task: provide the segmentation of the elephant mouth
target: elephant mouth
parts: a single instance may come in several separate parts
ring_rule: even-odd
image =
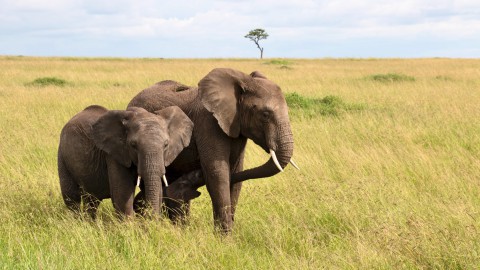
[[[265,138],[266,143],[262,148],[268,153],[269,153],[274,164],[279,171],[279,172],[283,172],[283,168],[289,163],[293,165],[295,168],[299,169],[298,165],[292,160],[293,150],[293,135],[291,131],[290,125],[284,122],[277,125],[274,132],[267,132]],[[269,134],[274,134],[274,139],[270,138]]]
[[[298,166],[291,158],[293,154],[293,138],[289,126],[281,126],[273,136],[274,140],[267,140],[267,142],[271,141],[271,143],[265,143],[266,147],[266,152],[270,154],[271,158],[267,162],[260,166],[232,174],[231,179],[231,184],[233,184],[250,179],[263,178],[272,176],[280,172],[283,172],[285,167],[290,163],[293,166],[298,169]],[[262,144],[258,144],[261,148],[265,149]]]
[[[269,152],[274,163],[281,173],[282,171],[283,173],[283,169],[278,160],[276,154],[274,150],[270,149]]]
[[[140,187],[141,180],[142,178],[140,174],[137,176],[136,187]],[[165,173],[162,177],[162,180],[166,187],[168,187],[168,183]]]

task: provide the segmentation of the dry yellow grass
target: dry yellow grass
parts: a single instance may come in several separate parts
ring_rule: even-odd
[[[471,269],[480,268],[480,59],[291,59],[271,60],[231,59],[113,59],[0,57],[0,209],[0,269],[83,269],[87,268],[142,269],[161,267],[180,269],[319,269],[400,269]],[[291,109],[291,117],[295,141],[295,159],[302,169],[298,172],[288,166],[285,173],[266,179],[251,181],[244,185],[233,234],[225,238],[214,236],[210,201],[205,188],[202,196],[194,201],[190,225],[180,229],[165,221],[117,222],[113,217],[110,201],[103,202],[99,220],[94,223],[75,219],[66,209],[61,199],[56,170],[56,151],[61,128],[74,114],[91,104],[99,104],[112,109],[123,109],[136,93],[160,80],[171,79],[193,86],[214,67],[229,67],[248,72],[259,70],[282,87],[285,93],[296,93],[311,100],[333,95],[348,104],[362,104],[361,110],[346,111],[337,116],[307,114],[301,109]],[[249,142],[246,160],[247,167],[263,163],[268,156]],[[66,80],[66,86],[33,86],[28,84],[40,77],[53,77]],[[415,79],[384,82],[371,78],[377,74],[407,75]]]

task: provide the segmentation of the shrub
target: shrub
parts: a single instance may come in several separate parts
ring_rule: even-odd
[[[53,77],[41,77],[43,78],[38,78],[31,82],[26,85],[36,86],[40,86],[42,87],[51,85],[63,87],[68,83],[65,80]]]
[[[279,65],[286,66],[292,64],[292,62],[287,60],[281,59],[272,59],[272,60],[265,62],[264,63],[264,64]]]
[[[285,70],[290,70],[294,68],[284,65],[283,65],[279,67],[280,69]]]
[[[363,110],[366,106],[362,104],[350,104],[343,101],[341,97],[336,96],[332,95],[328,95],[320,99],[304,97],[294,92],[286,95],[286,101],[288,105],[292,112],[292,115],[300,115],[302,114],[307,117],[313,117],[318,115],[329,116],[337,116],[346,111]]]
[[[439,75],[434,78],[441,81],[453,81],[453,80],[452,78],[448,76]]]
[[[370,79],[380,82],[394,82],[411,81],[415,81],[415,78],[411,76],[403,75],[404,74],[387,73],[389,74],[377,74],[370,76]]]

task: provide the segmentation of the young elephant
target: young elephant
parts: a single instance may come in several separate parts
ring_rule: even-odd
[[[182,175],[176,179],[172,179],[173,181],[168,186],[163,189],[163,201],[166,207],[165,211],[169,218],[175,223],[182,222],[182,223],[186,221],[186,217],[189,215],[190,201],[191,200],[201,195],[201,194],[197,189],[205,184],[201,170],[196,170]],[[135,212],[144,215],[145,203],[144,185],[143,182],[140,186],[141,190],[134,199],[134,208]]]
[[[187,217],[189,216],[190,206],[190,200],[197,197],[202,194],[196,189],[206,184],[201,170],[196,170],[191,172],[190,172],[183,175],[177,179],[170,185],[166,189],[165,196],[165,200],[167,208],[167,212],[169,216],[169,218],[175,222],[185,222]]]
[[[79,211],[81,200],[85,211],[95,218],[97,208],[101,200],[111,197],[116,212],[125,216],[130,216],[134,214],[133,207],[134,194],[137,181],[137,176],[141,177],[145,195],[145,201],[152,209],[154,213],[159,213],[162,200],[162,185],[161,180],[165,173],[165,169],[190,142],[193,127],[193,123],[178,107],[174,106],[150,113],[143,109],[134,107],[127,110],[109,110],[97,105],[88,107],[73,117],[62,129],[58,153],[58,170],[62,195],[65,203],[70,210]]]

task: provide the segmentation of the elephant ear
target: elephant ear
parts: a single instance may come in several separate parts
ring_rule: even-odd
[[[92,138],[97,147],[105,152],[109,155],[116,161],[126,167],[130,167],[132,162],[129,156],[129,151],[126,143],[127,135],[127,130],[122,122],[131,117],[132,112],[116,110],[108,111],[108,112],[98,119],[92,126],[93,130]]]
[[[249,75],[254,78],[258,78],[267,79],[267,77],[263,75],[263,74],[258,71],[254,71]]]
[[[202,79],[199,83],[199,93],[201,101],[204,106],[208,111],[213,113],[213,115],[217,120],[221,128],[228,136],[236,138],[240,133],[240,128],[239,113],[237,109],[238,99],[247,88],[250,77],[242,72],[231,69],[223,68],[218,68],[213,70]]]
[[[171,106],[161,110],[154,112],[165,121],[167,126],[167,131],[169,135],[169,141],[164,151],[164,157],[165,167],[171,164],[175,158],[179,155],[182,150],[190,144],[193,128],[193,123],[190,119],[179,107],[175,106]]]

